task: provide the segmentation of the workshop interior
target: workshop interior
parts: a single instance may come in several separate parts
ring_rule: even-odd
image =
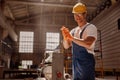
[[[74,80],[73,77],[73,60],[72,47],[65,49],[63,43],[64,43],[62,31],[61,33],[61,27],[63,26],[68,27],[69,31],[76,27],[78,25],[74,19],[76,14],[72,12],[74,5],[78,3],[84,3],[87,9],[86,21],[90,23],[95,25],[97,29],[97,37],[94,49],[95,55],[94,53],[95,65],[95,80],[120,80],[120,0],[0,0],[0,80]],[[80,16],[82,15],[78,15],[76,16]]]

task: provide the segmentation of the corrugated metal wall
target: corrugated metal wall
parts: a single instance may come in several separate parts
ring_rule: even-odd
[[[116,69],[120,68],[120,30],[118,30],[118,19],[120,19],[120,2],[119,2],[115,4],[108,9],[106,9],[97,16],[92,22],[94,24],[95,24],[98,29],[101,30],[101,34],[102,32],[101,37],[102,43],[103,59],[103,63],[104,69],[112,69],[116,68],[114,69],[118,68]]]

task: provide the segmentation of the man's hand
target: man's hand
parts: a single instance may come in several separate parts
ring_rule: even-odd
[[[61,29],[64,41],[65,40],[67,40],[67,35],[69,32],[68,28],[67,28],[63,26]]]
[[[70,33],[67,33],[67,39],[71,41],[73,41],[74,38],[73,37]]]
[[[71,40],[72,42],[73,38],[73,37],[70,33],[68,29],[69,28],[67,28],[63,26],[61,29],[64,40]]]

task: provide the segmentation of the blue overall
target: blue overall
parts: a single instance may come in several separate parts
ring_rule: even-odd
[[[95,80],[95,71],[94,73],[95,67],[95,60],[93,54],[88,53],[88,52],[84,47],[80,46],[73,42],[72,43],[72,50],[73,58],[72,56],[73,60],[72,58],[73,62],[72,60],[73,75],[73,80]],[[82,34],[80,34],[80,39],[82,36]]]

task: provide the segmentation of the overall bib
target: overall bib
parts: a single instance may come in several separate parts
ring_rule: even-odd
[[[84,47],[80,46],[73,42],[72,43],[72,49],[73,57],[72,55],[73,60],[72,58],[73,62],[72,60],[73,75],[73,80],[95,80],[95,71],[94,73],[95,67],[95,62],[93,54],[88,53],[88,52]],[[82,34],[80,34],[80,38],[82,38]],[[83,33],[82,31],[81,33]]]

